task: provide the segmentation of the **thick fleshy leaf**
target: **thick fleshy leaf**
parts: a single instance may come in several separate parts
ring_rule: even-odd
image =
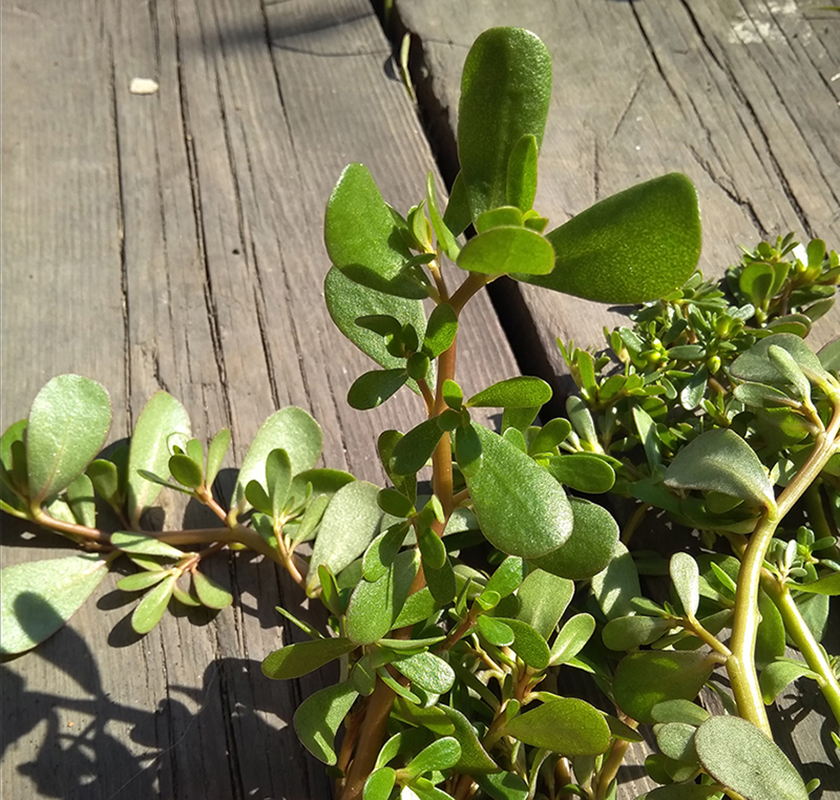
[[[294,716],[294,727],[299,739],[316,758],[329,765],[334,765],[337,760],[334,744],[337,731],[359,694],[348,681],[319,690],[305,699],[297,709]]]
[[[817,355],[824,369],[836,375],[840,372],[840,337],[837,337],[820,349]]]
[[[454,767],[457,771],[473,775],[496,772],[498,767],[481,744],[476,732],[469,720],[464,714],[456,709],[443,705],[439,705],[449,718],[454,727],[453,735],[458,741],[461,747],[461,757]]]
[[[454,234],[446,224],[438,206],[433,171],[428,171],[426,187],[427,193],[426,198],[431,222],[439,247],[450,260],[456,261],[460,248],[455,237],[459,231]]]
[[[111,534],[111,545],[127,553],[149,556],[157,556],[172,559],[178,559],[184,556],[184,552],[173,546],[159,540],[155,536],[136,532],[120,531]]]
[[[818,357],[802,338],[792,333],[780,333],[761,339],[747,351],[736,358],[730,368],[732,375],[741,380],[770,385],[785,385],[790,383],[788,378],[771,359],[769,353],[771,347],[778,347],[786,351],[806,374],[810,373],[821,378],[829,377]]]
[[[181,484],[191,489],[196,489],[201,485],[203,478],[201,466],[185,454],[180,454],[176,453],[170,457],[168,464],[169,471],[173,478]]]
[[[75,480],[95,457],[105,442],[111,424],[112,410],[108,393],[100,384],[90,379],[75,375],[59,375],[48,382],[38,393],[31,406],[26,429],[26,446],[29,492],[32,502],[40,504],[44,500],[61,492]]]
[[[195,569],[192,574],[193,586],[195,593],[201,604],[209,608],[216,609],[220,609],[225,608],[232,604],[233,600],[232,594],[210,577]]]
[[[680,451],[666,470],[664,483],[668,486],[675,488],[715,491],[757,503],[772,509],[776,506],[773,487],[766,470],[751,447],[733,429],[719,428],[701,434]]]
[[[554,269],[555,253],[549,240],[538,233],[528,228],[504,226],[489,229],[470,240],[460,252],[456,263],[462,270],[494,276],[515,273],[534,275],[546,275]]]
[[[381,366],[388,369],[405,367],[405,360],[389,353],[383,336],[358,324],[357,319],[374,316],[392,316],[402,325],[410,324],[422,338],[426,327],[426,318],[422,301],[388,295],[355,283],[334,267],[327,272],[324,285],[326,305],[332,318],[339,330],[358,348]],[[408,384],[417,392],[417,386],[413,381]]]
[[[405,768],[406,773],[411,777],[435,770],[445,770],[455,765],[461,757],[461,750],[459,742],[453,737],[444,737],[435,741],[422,750],[418,755],[413,758]]]
[[[379,487],[364,481],[354,481],[343,486],[336,492],[323,515],[312,553],[307,584],[307,593],[311,596],[320,584],[317,568],[322,565],[328,567],[333,574],[337,574],[363,553],[377,533],[382,515],[377,502]]]
[[[231,431],[227,428],[223,428],[215,435],[208,448],[205,475],[205,482],[209,488],[215,480],[221,467],[229,446],[231,439]]]
[[[616,553],[619,537],[619,529],[615,520],[609,512],[601,506],[586,500],[572,497],[569,501],[573,514],[573,530],[568,539],[558,548],[543,556],[532,559],[533,564],[545,571],[561,577],[576,580],[591,578],[605,569]]]
[[[388,800],[395,783],[396,777],[395,769],[388,767],[381,767],[370,774],[365,783],[363,794],[363,800]]]
[[[392,526],[375,538],[365,552],[362,563],[362,574],[367,581],[375,581],[382,577],[393,562],[405,539],[409,529],[409,522]]]
[[[609,649],[617,651],[626,651],[639,646],[651,644],[659,639],[675,627],[673,622],[662,618],[637,615],[638,616],[623,616],[610,620],[605,627],[602,633],[603,642]]]
[[[424,349],[431,357],[436,358],[451,346],[456,337],[458,325],[458,317],[450,304],[443,303],[435,307],[430,315],[423,344]]]
[[[607,492],[612,488],[615,482],[615,473],[612,467],[603,459],[596,455],[585,453],[568,454],[551,457],[546,467],[555,479],[575,490],[590,494],[599,494]]]
[[[151,631],[161,619],[167,607],[172,596],[176,578],[175,574],[171,574],[151,589],[141,600],[133,612],[131,619],[131,626],[137,634],[145,634]]]
[[[142,470],[166,478],[169,474],[168,464],[172,445],[184,445],[191,437],[190,419],[187,411],[179,401],[165,391],[157,391],[146,403],[135,425],[131,439],[127,473],[127,507],[130,521],[136,524],[144,510],[154,502],[161,490],[161,485],[144,478],[138,471]]]
[[[840,573],[831,573],[822,578],[807,584],[800,584],[791,582],[787,583],[789,588],[798,591],[810,594],[817,594],[833,596],[840,595]]]
[[[252,479],[262,484],[266,475],[266,460],[271,451],[278,449],[285,450],[288,455],[293,475],[312,468],[321,454],[323,439],[321,428],[307,411],[293,406],[276,411],[263,423],[252,442],[242,463],[234,490],[231,504],[232,508],[237,508],[240,514],[248,509],[249,504],[245,496],[245,488]]]
[[[96,528],[96,511],[94,489],[91,479],[84,473],[76,478],[66,489],[67,502],[76,520],[81,524],[91,528]]]
[[[407,551],[398,555],[385,575],[374,582],[363,580],[358,584],[351,596],[347,612],[347,636],[358,644],[369,644],[379,640],[390,631],[408,596],[409,590],[416,574],[418,565],[414,551]]]
[[[525,134],[514,146],[510,155],[507,168],[507,186],[506,199],[508,204],[518,207],[521,211],[526,212],[532,208],[536,194],[537,184],[537,172],[538,146],[536,138],[533,134]]]
[[[505,623],[493,617],[482,615],[478,617],[477,623],[479,630],[486,640],[492,644],[499,647],[507,646],[513,643],[515,636],[511,627]]]
[[[62,558],[28,562],[3,568],[0,572],[2,591],[0,598],[0,653],[15,654],[25,652],[51,636],[74,614],[94,591],[108,571],[106,562],[97,555],[79,554]]]
[[[637,303],[661,297],[684,283],[695,269],[700,254],[701,234],[696,192],[690,180],[682,174],[672,173],[635,186],[601,201],[546,235],[556,254],[554,270],[546,276],[512,275],[516,279],[554,290],[601,302],[616,303]]]
[[[820,680],[819,676],[807,667],[806,663],[784,658],[767,665],[761,672],[759,680],[764,702],[768,705],[772,704],[778,695],[792,682],[802,677],[807,677],[814,680]]]
[[[492,385],[474,395],[467,401],[466,406],[474,407],[532,408],[541,406],[550,400],[552,396],[552,390],[546,382],[539,378],[523,376],[508,379]]]
[[[128,575],[118,581],[116,585],[119,590],[129,592],[142,591],[164,580],[171,573],[167,570],[159,570],[157,571],[145,571]]]
[[[503,552],[525,558],[536,558],[556,549],[566,542],[571,534],[574,520],[570,503],[561,486],[535,462],[501,437],[486,428],[473,424],[481,442],[483,453],[483,465],[479,472],[466,480],[481,528],[489,542]]]
[[[348,393],[347,401],[350,406],[358,410],[369,410],[377,407],[387,400],[401,388],[408,381],[408,375],[404,367],[388,370],[377,370],[366,372],[354,381]]]
[[[480,439],[474,428],[470,425],[460,425],[454,432],[455,457],[462,474],[467,478],[474,477],[481,469],[483,462],[483,452]]]
[[[309,673],[356,648],[356,644],[348,639],[342,638],[321,639],[286,645],[268,655],[262,662],[262,671],[268,678],[281,680],[296,678]]]
[[[674,588],[686,613],[692,616],[696,614],[698,609],[700,596],[699,591],[699,568],[697,562],[688,553],[678,552],[672,556],[669,567],[670,574]]]
[[[528,571],[526,563],[520,557],[508,556],[496,569],[485,586],[485,591],[496,591],[501,599],[517,590],[524,580]]]
[[[592,577],[592,589],[602,611],[609,620],[629,614],[634,610],[631,601],[642,595],[638,574],[632,557],[624,544],[619,541],[615,546],[615,555],[606,568]]]
[[[528,624],[518,619],[496,617],[495,621],[505,624],[513,631],[514,640],[510,648],[529,666],[536,670],[543,670],[548,666],[550,657],[548,645],[543,637]]]
[[[477,776],[477,782],[485,794],[493,800],[528,800],[529,794],[528,784],[517,774],[510,772],[500,772],[496,773]]]
[[[523,227],[523,212],[515,206],[511,205],[506,205],[486,211],[479,217],[475,224],[475,229],[479,234],[491,229],[501,227]]]
[[[575,698],[559,698],[545,703],[539,707],[514,718],[506,726],[507,733],[530,745],[547,749],[566,756],[583,755],[594,755],[605,752],[610,742],[610,730],[602,714],[590,704]]]
[[[536,434],[529,444],[528,451],[530,455],[555,451],[555,448],[566,439],[571,431],[571,423],[567,420],[563,418],[555,418],[547,422]]]
[[[469,50],[462,74],[457,140],[460,165],[473,221],[488,209],[507,203],[508,166],[513,150],[524,135],[533,134],[539,147],[542,140],[551,93],[551,59],[543,43],[533,33],[517,28],[493,28],[481,34]]]
[[[665,701],[656,705],[652,710],[652,715],[656,723],[682,722],[697,727],[711,717],[710,713],[700,706],[690,701],[680,699]]]
[[[679,699],[693,700],[713,671],[716,663],[708,654],[694,651],[643,651],[626,656],[619,664],[614,675],[613,688],[616,701],[620,708],[632,718],[645,723],[653,723],[652,708],[665,700]]]
[[[720,790],[714,785],[701,785],[690,783],[675,783],[656,788],[645,795],[645,800],[708,800],[718,795]],[[665,773],[664,778],[672,780],[670,776]]]
[[[390,209],[384,201],[371,174],[364,165],[356,163],[346,166],[329,198],[325,219],[325,240],[329,256],[334,266],[354,282],[381,292],[408,298],[423,299],[427,293],[410,271],[406,274],[405,267],[412,255]]]
[[[595,629],[595,620],[590,614],[582,613],[574,616],[565,623],[552,645],[550,653],[550,664],[557,666],[566,663],[575,658],[591,637]]]
[[[749,800],[807,800],[808,792],[801,777],[779,747],[758,728],[746,720],[732,716],[714,716],[699,727],[695,736],[695,746],[702,765],[714,779]]]
[[[282,515],[290,494],[293,474],[291,462],[288,453],[284,450],[279,448],[271,451],[267,456],[265,465],[266,485],[271,505],[270,510],[272,516],[277,519]]]
[[[558,624],[574,594],[574,585],[572,581],[554,575],[540,569],[535,569],[525,579],[517,593],[520,604],[517,618],[527,623],[547,639]]]
[[[390,470],[399,475],[413,475],[423,467],[431,456],[443,433],[442,429],[439,427],[437,418],[431,418],[421,423],[403,436],[394,446],[390,460]]]
[[[392,662],[395,669],[411,680],[412,686],[418,686],[428,692],[439,695],[443,694],[451,689],[455,679],[455,673],[446,661],[430,652],[424,652],[398,659]]]

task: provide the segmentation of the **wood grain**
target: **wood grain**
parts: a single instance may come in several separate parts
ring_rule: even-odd
[[[324,310],[322,283],[328,264],[322,240],[323,209],[330,190],[346,162],[360,159],[370,167],[389,202],[404,212],[421,197],[427,171],[436,167],[414,111],[401,85],[389,77],[390,48],[370,7],[364,0],[262,4],[256,0],[182,0],[40,4],[33,1],[4,5],[4,112],[4,147],[3,400],[3,426],[23,416],[40,385],[57,372],[74,371],[95,377],[110,389],[115,407],[114,437],[125,437],[149,395],[161,387],[178,397],[192,414],[194,434],[206,440],[224,425],[232,428],[234,443],[226,468],[240,462],[255,431],[272,410],[293,403],[308,409],[325,429],[324,463],[381,482],[375,435],[386,426],[406,430],[421,419],[422,405],[409,393],[372,413],[354,412],[343,399],[353,379],[367,368],[365,357],[341,337]],[[308,798],[329,796],[325,770],[298,745],[291,724],[294,709],[327,678],[320,674],[289,683],[267,681],[258,667],[266,653],[301,634],[286,627],[273,607],[282,603],[303,617],[313,618],[290,581],[261,559],[242,554],[210,561],[211,575],[235,589],[236,604],[213,618],[203,613],[170,615],[146,638],[135,637],[128,621],[134,602],[109,586],[35,653],[3,663],[3,796],[82,798]],[[518,372],[487,297],[476,299],[460,342],[462,380],[468,391]],[[49,533],[34,538],[4,520],[4,565],[52,555]],[[200,511],[161,497],[168,527],[204,520]],[[152,78],[161,86],[154,95],[132,95],[127,88],[134,77]]]

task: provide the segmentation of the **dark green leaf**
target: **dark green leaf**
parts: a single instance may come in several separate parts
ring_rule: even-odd
[[[434,308],[429,318],[423,345],[424,349],[431,357],[436,358],[448,349],[454,341],[457,333],[458,325],[458,317],[450,304],[442,303]]]
[[[719,492],[761,504],[773,510],[776,506],[773,486],[764,467],[750,446],[732,429],[720,428],[703,433],[678,452],[665,473],[665,484],[671,487]]]
[[[708,377],[708,371],[705,365],[703,365],[693,373],[688,382],[680,393],[680,401],[683,407],[687,410],[694,410],[699,406],[704,396],[707,385]]]
[[[516,28],[493,28],[481,34],[470,49],[462,73],[457,139],[461,173],[473,221],[486,210],[503,205],[507,200],[508,166],[512,152],[524,135],[533,134],[538,147],[541,143],[547,115],[551,90],[551,60],[546,48],[535,34]]]
[[[266,491],[258,480],[250,480],[245,489],[245,498],[250,506],[270,518],[272,514],[271,502]]]
[[[695,726],[698,726],[711,717],[710,713],[700,706],[690,701],[677,699],[662,702],[654,706],[651,713],[655,722],[660,723],[680,722]]]
[[[405,768],[405,772],[412,777],[435,770],[444,770],[454,766],[461,757],[461,748],[459,742],[454,737],[443,737],[424,748]]]
[[[414,514],[416,510],[412,501],[403,494],[395,489],[389,488],[380,490],[377,500],[380,509],[385,513],[398,518],[406,518]]]
[[[358,644],[370,644],[382,638],[390,631],[408,596],[409,590],[417,571],[417,563],[414,551],[407,551],[398,555],[384,576],[373,582],[363,580],[357,586],[351,596],[347,612],[347,636]]]
[[[690,180],[682,174],[672,173],[635,186],[601,201],[546,235],[556,252],[555,269],[547,276],[513,275],[516,279],[561,292],[607,303],[637,303],[661,297],[684,283],[694,270],[699,258],[701,241],[700,226],[696,192]]]
[[[231,431],[227,428],[222,428],[214,437],[209,446],[207,456],[205,481],[208,488],[212,485],[220,469],[229,446],[231,438]]]
[[[278,448],[271,451],[267,456],[265,465],[266,485],[271,505],[270,513],[273,518],[277,519],[282,517],[290,494],[293,473],[290,459],[288,453],[283,449]]]
[[[574,590],[574,585],[572,581],[554,575],[536,568],[527,576],[517,592],[520,606],[517,618],[529,624],[546,639],[553,632],[571,600]]]
[[[158,556],[170,559],[179,559],[184,556],[184,552],[158,539],[154,536],[140,533],[119,531],[111,534],[111,545],[127,553],[149,556]]]
[[[201,466],[194,461],[186,454],[175,454],[170,457],[168,464],[168,468],[173,478],[181,484],[191,489],[195,489],[201,486],[203,478]]]
[[[802,779],[778,746],[753,724],[739,717],[727,716],[714,716],[699,727],[695,737],[696,750],[703,766],[715,780],[750,800],[807,800],[808,794]]]
[[[515,556],[509,556],[497,567],[485,586],[485,591],[496,591],[501,599],[517,590],[525,579],[528,569],[523,559]]]
[[[466,405],[472,407],[490,407],[525,408],[540,407],[551,399],[552,393],[550,386],[543,380],[533,377],[517,377],[498,382],[474,395],[468,400]]]
[[[158,623],[162,617],[172,597],[176,576],[170,573],[166,578],[151,589],[142,599],[133,612],[131,619],[131,625],[135,632],[142,635],[151,631]]]
[[[457,592],[457,583],[451,562],[447,557],[440,568],[435,568],[426,561],[425,554],[423,560],[423,566],[428,588],[437,606],[442,607],[453,600]]]
[[[616,668],[613,684],[615,699],[621,709],[638,722],[653,723],[652,708],[665,700],[681,699],[693,700],[711,674],[716,663],[708,654],[694,651],[642,651],[625,657]]]
[[[497,771],[498,767],[481,744],[474,728],[466,716],[456,709],[443,705],[437,706],[444,711],[454,726],[453,736],[457,739],[461,747],[461,757],[454,767],[457,771],[473,775],[483,774]]]
[[[370,173],[364,165],[356,163],[345,167],[328,201],[325,219],[325,240],[328,253],[333,265],[353,281],[376,291],[408,298],[421,299],[427,295],[425,289],[411,273],[406,274],[405,267],[411,254],[391,211],[383,199]]]
[[[506,199],[508,204],[518,207],[521,211],[526,212],[532,208],[536,194],[537,182],[537,170],[538,146],[536,137],[532,134],[524,134],[514,146],[511,152],[507,167],[507,184]]]
[[[285,450],[290,460],[291,473],[295,475],[314,466],[321,454],[323,437],[320,426],[307,412],[291,405],[276,412],[263,423],[252,442],[244,459],[238,476],[231,503],[232,508],[236,508],[240,514],[247,510],[249,505],[245,495],[245,488],[250,480],[255,480],[261,483],[266,476],[266,460],[272,450],[279,449]]]
[[[203,605],[209,608],[216,609],[220,609],[225,608],[233,602],[232,594],[199,570],[192,571],[193,587],[198,598]]]
[[[514,718],[506,726],[507,733],[530,745],[547,749],[566,756],[583,755],[594,755],[604,752],[610,744],[610,730],[602,714],[589,704],[576,698],[559,698],[545,703],[539,707]]]
[[[493,645],[500,647],[509,645],[514,642],[515,636],[513,631],[510,626],[501,621],[486,615],[480,615],[477,620],[478,628],[484,638]]]
[[[639,616],[622,616],[610,620],[605,627],[602,634],[603,642],[609,649],[617,651],[627,651],[639,646],[651,644],[673,629],[674,625],[673,621],[657,617]]]
[[[813,376],[818,379],[829,377],[819,359],[801,337],[791,333],[780,333],[761,339],[747,351],[736,358],[730,368],[732,375],[741,380],[778,386],[790,383],[786,376],[782,374],[770,358],[769,351],[771,347],[780,347],[787,352],[809,377]]]
[[[693,725],[681,722],[672,722],[655,726],[655,732],[660,751],[667,757],[677,761],[688,762],[696,761],[697,757],[694,745],[694,738],[697,728]]]
[[[117,588],[127,592],[142,591],[160,582],[172,573],[168,570],[160,570],[156,571],[144,571],[126,576],[117,582]]]
[[[96,459],[88,465],[86,473],[91,480],[95,491],[107,502],[113,507],[119,505],[120,497],[119,475],[116,465],[109,460],[101,459]]]
[[[291,491],[295,503],[301,503],[306,496],[307,484],[312,486],[310,501],[322,494],[329,499],[343,486],[356,480],[350,473],[340,470],[324,468],[307,470],[295,475],[292,482]]]
[[[61,375],[52,379],[40,390],[32,404],[26,429],[26,445],[29,495],[32,502],[38,504],[62,491],[80,475],[101,449],[110,428],[112,413],[109,395],[98,382],[76,375]]]
[[[453,261],[457,259],[460,248],[454,237],[461,231],[453,233],[445,223],[438,206],[434,182],[434,173],[430,170],[427,175],[426,192],[426,198],[432,225],[439,247],[449,259]]]
[[[392,526],[373,540],[365,552],[362,564],[362,573],[365,579],[372,582],[382,577],[393,562],[403,543],[409,530],[407,522]]]
[[[454,434],[455,452],[456,460],[461,471],[465,478],[472,478],[480,471],[483,463],[483,452],[481,442],[472,424],[465,426],[461,426],[456,429]]]
[[[283,680],[296,678],[309,673],[353,650],[357,645],[348,639],[342,638],[321,639],[286,645],[268,655],[262,662],[262,673],[272,679]]]
[[[840,337],[837,337],[823,347],[817,354],[820,361],[824,369],[831,373],[835,374],[840,373]]]
[[[548,645],[543,637],[527,623],[517,619],[497,617],[495,621],[503,623],[513,631],[514,639],[511,647],[522,660],[530,667],[536,670],[543,670],[548,666],[550,657]]]
[[[790,396],[779,390],[762,384],[744,383],[735,387],[734,394],[739,401],[750,407],[758,407],[791,406],[796,402]]]
[[[615,473],[612,467],[603,459],[595,455],[584,453],[554,456],[548,462],[547,469],[556,480],[576,490],[590,494],[599,494],[607,492],[612,488],[615,482]]]
[[[479,775],[476,779],[484,793],[493,800],[528,800],[529,794],[528,784],[517,774],[510,772],[501,772],[494,774]]]
[[[67,488],[66,492],[67,502],[76,520],[81,524],[91,528],[96,528],[96,510],[93,484],[88,475],[82,473]]]
[[[363,553],[377,533],[382,514],[377,502],[379,488],[373,484],[362,481],[354,481],[343,486],[334,495],[322,518],[320,527],[313,548],[307,584],[307,593],[311,596],[320,584],[317,568],[321,565],[328,567],[333,574],[337,574]]]
[[[576,580],[591,578],[606,569],[616,553],[619,537],[618,525],[610,513],[601,506],[579,498],[571,497],[569,501],[573,514],[573,529],[569,538],[557,549],[541,557],[533,558],[532,562],[541,569],[561,577]]]
[[[573,525],[573,516],[571,506],[561,486],[530,458],[496,434],[483,427],[473,424],[482,444],[483,464],[479,472],[466,480],[482,530],[491,544],[506,553],[527,558],[535,558],[555,550],[570,537]]]
[[[550,664],[557,666],[567,663],[577,656],[580,651],[590,639],[595,629],[595,620],[590,614],[582,613],[574,616],[566,622],[553,643],[550,653]]]
[[[808,668],[807,664],[789,659],[780,659],[769,664],[761,671],[759,681],[764,702],[768,705],[772,704],[780,693],[792,682],[802,677],[807,677],[814,680],[820,680],[819,676]]]
[[[347,401],[350,406],[358,410],[369,410],[377,407],[387,400],[401,388],[407,381],[409,377],[404,367],[388,370],[377,370],[366,372],[354,381],[348,393]]]
[[[140,469],[155,475],[168,476],[168,466],[172,444],[180,444],[189,439],[191,435],[189,415],[181,403],[165,391],[158,391],[146,403],[135,425],[131,439],[127,472],[127,508],[130,522],[135,526],[144,510],[153,504],[162,487],[139,474]]]
[[[360,319],[373,316],[389,316],[398,320],[400,328],[405,324],[410,324],[422,337],[426,327],[426,319],[422,301],[403,298],[381,293],[353,282],[333,267],[328,271],[324,284],[325,298],[329,312],[336,325],[351,342],[381,366],[387,369],[404,367],[405,361],[389,352],[382,336],[359,324]],[[418,391],[416,385],[410,382],[414,391]]]
[[[443,433],[438,424],[437,418],[431,418],[421,423],[403,436],[396,444],[393,449],[390,461],[390,470],[399,475],[413,475],[423,467],[431,456]]]
[[[446,548],[442,540],[431,528],[427,528],[418,535],[418,543],[422,558],[424,568],[428,567],[433,570],[437,570],[442,568],[446,562],[447,558]]]
[[[443,694],[451,689],[455,679],[455,675],[448,663],[441,658],[429,652],[422,652],[392,661],[394,668],[410,680],[412,684],[434,694]]]
[[[7,655],[25,652],[51,636],[75,613],[93,592],[107,572],[107,562],[93,554],[78,554],[62,558],[27,562],[6,567],[0,571],[2,590],[0,597],[0,652]]]
[[[615,546],[615,556],[609,563],[606,568],[592,578],[592,589],[602,611],[609,620],[632,613],[633,609],[631,601],[642,595],[638,574],[632,557],[623,543],[619,542]]]
[[[344,682],[319,690],[305,699],[297,709],[294,716],[294,727],[299,739],[316,758],[329,765],[335,765],[338,757],[333,746],[337,730],[349,712],[358,694],[349,682]]]
[[[571,425],[569,421],[563,418],[557,418],[548,421],[539,431],[530,443],[528,450],[529,454],[534,454],[550,452],[554,451],[556,447],[566,439],[571,431]]]

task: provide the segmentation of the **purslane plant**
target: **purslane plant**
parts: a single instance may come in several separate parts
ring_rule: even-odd
[[[324,234],[332,266],[324,281],[327,306],[338,328],[379,366],[354,380],[347,399],[355,409],[375,408],[405,386],[418,395],[426,417],[406,432],[383,431],[377,446],[390,485],[383,489],[338,470],[316,467],[322,443],[319,425],[303,409],[283,408],[268,419],[251,444],[229,498],[213,488],[231,436],[223,429],[206,448],[191,436],[188,412],[166,392],[156,393],[139,416],[129,447],[100,453],[110,428],[110,403],[103,387],[78,375],[56,377],[37,395],[28,418],[8,428],[0,444],[3,511],[63,534],[91,552],[3,569],[2,650],[22,653],[50,635],[85,601],[114,562],[124,554],[140,569],[117,583],[125,591],[146,591],[131,617],[135,631],[148,632],[172,602],[222,609],[232,596],[199,569],[203,559],[225,548],[250,548],[281,564],[309,596],[321,598],[329,617],[323,633],[278,608],[312,638],[268,654],[262,668],[269,678],[291,679],[338,660],[340,680],[303,701],[293,721],[302,743],[333,771],[340,800],[615,797],[617,771],[640,723],[653,723],[661,753],[649,759],[648,774],[663,785],[650,800],[711,797],[806,798],[809,789],[772,740],[763,708],[795,677],[814,678],[840,720],[837,662],[819,645],[831,595],[840,593],[837,527],[840,510],[840,353],[836,342],[815,355],[802,339],[832,301],[840,264],[818,239],[799,252],[788,239],[758,246],[728,278],[733,301],[693,272],[699,256],[700,230],[695,191],[685,176],[667,175],[608,198],[544,235],[548,221],[534,210],[538,156],[550,98],[551,62],[541,41],[525,30],[498,28],[479,36],[465,62],[458,128],[460,171],[445,209],[439,206],[431,174],[421,201],[403,216],[384,202],[368,169],[357,163],[344,170],[328,202]],[[461,310],[481,288],[501,275],[602,302],[647,303],[628,326],[607,334],[610,355],[560,346],[581,393],[567,400],[568,417],[533,424],[552,391],[538,378],[514,377],[466,396],[456,380],[456,343]],[[166,485],[212,508],[222,526],[204,530],[149,531],[141,519]],[[695,556],[680,551],[668,562],[629,553],[632,533],[659,513],[697,533]],[[732,685],[731,715],[712,717],[693,701],[720,666]],[[611,714],[564,692],[564,666],[589,673],[614,706]],[[635,503],[622,529],[602,506],[582,497],[611,492]],[[638,571],[671,574],[673,597],[645,598]],[[475,408],[503,408],[499,434],[473,421]],[[99,528],[103,503],[123,530]],[[805,662],[783,658],[786,632]]]

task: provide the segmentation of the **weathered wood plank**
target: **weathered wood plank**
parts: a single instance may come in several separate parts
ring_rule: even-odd
[[[167,0],[145,4],[126,2],[52,5],[49,18],[36,2],[4,7],[4,24],[15,34],[4,47],[6,101],[19,120],[4,130],[4,163],[13,165],[6,178],[3,292],[4,347],[38,345],[3,363],[3,425],[23,416],[36,390],[55,372],[71,370],[96,377],[112,391],[117,411],[115,434],[123,437],[151,393],[163,387],[184,402],[202,439],[228,424],[234,432],[233,464],[238,463],[258,426],[273,409],[293,402],[310,410],[325,428],[325,463],[377,481],[382,477],[375,456],[375,433],[388,426],[406,429],[419,419],[421,403],[409,395],[371,414],[354,413],[343,400],[351,381],[368,366],[334,328],[324,309],[321,284],[328,263],[322,241],[323,208],[330,189],[347,161],[362,160],[370,166],[388,200],[403,211],[420,198],[425,173],[435,165],[404,89],[385,74],[390,48],[365,0],[273,4],[227,0]],[[272,649],[298,635],[282,626],[273,606],[283,602],[305,617],[297,589],[270,564],[241,555],[211,562],[212,574],[236,588],[237,604],[213,618],[192,614],[171,616],[142,640],[132,634],[125,597],[114,590],[80,611],[66,628],[33,653],[2,665],[4,706],[2,791],[4,795],[103,798],[321,797],[330,792],[322,767],[299,747],[290,724],[295,707],[324,680],[322,676],[278,684],[262,678],[258,662]],[[516,365],[485,297],[467,315],[481,327],[461,338],[464,385],[473,389],[516,372]],[[44,547],[3,547],[3,564],[51,555]],[[147,97],[127,91],[133,77],[154,78],[161,90]],[[164,499],[168,527],[178,526],[186,510]],[[4,525],[4,544],[20,544],[18,528]],[[31,285],[48,294],[36,308]],[[49,261],[51,273],[37,272],[41,261]]]

